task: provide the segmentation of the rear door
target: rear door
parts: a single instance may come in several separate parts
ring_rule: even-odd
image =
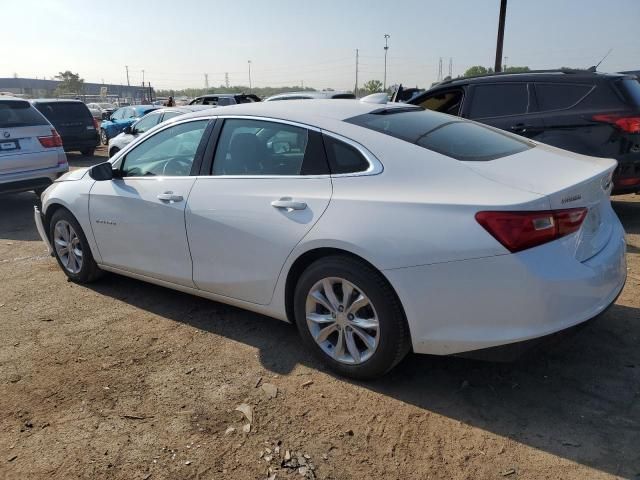
[[[190,195],[186,212],[186,218],[190,249],[193,260],[193,279],[198,288],[217,294],[259,304],[268,304],[271,300],[277,279],[284,263],[293,249],[324,213],[332,194],[332,185],[320,132],[303,126],[276,120],[256,120],[236,117],[224,120],[213,161],[213,168],[197,179]]]
[[[88,109],[82,102],[51,102],[49,103],[37,103],[36,108],[53,124],[63,140],[63,144],[70,145],[81,143],[89,138],[94,138],[96,134],[93,118]]]
[[[468,101],[465,101],[464,116],[473,120],[493,126],[519,135],[534,139],[542,133],[544,126],[541,115],[536,112],[535,94],[532,85],[527,82],[506,82],[486,83],[470,84]]]
[[[53,126],[28,102],[21,100],[0,100],[0,173],[11,173],[55,167],[58,163],[59,149],[44,148],[37,137],[51,136]]]

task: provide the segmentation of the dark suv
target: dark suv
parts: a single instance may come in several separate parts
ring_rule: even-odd
[[[585,70],[557,70],[516,74],[498,74],[450,80],[439,84],[407,102],[425,108],[471,119],[530,138],[537,141],[582,154],[616,159],[619,164],[615,172],[613,194],[640,192],[640,83],[634,75],[596,73]]]
[[[93,155],[96,148],[99,144],[99,139],[98,126],[87,106],[83,102],[76,100],[42,99],[30,100],[34,107],[44,115],[47,119],[55,128],[62,138],[63,147],[65,151],[79,151],[85,155]]]

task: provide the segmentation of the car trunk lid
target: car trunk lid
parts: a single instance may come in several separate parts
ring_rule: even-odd
[[[587,215],[579,231],[563,242],[567,249],[580,261],[585,261],[598,253],[606,244],[610,237],[615,219],[615,214],[611,208],[609,196],[612,185],[612,175],[617,164],[615,160],[610,159],[589,157],[565,151],[544,145],[537,145],[536,147],[523,152],[487,162],[465,162],[469,167],[482,176],[497,182],[528,191],[544,195],[548,198],[550,210],[561,210],[582,207],[588,210]]]

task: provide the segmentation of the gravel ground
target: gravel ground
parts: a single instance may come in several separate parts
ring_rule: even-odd
[[[534,357],[508,364],[411,355],[386,378],[365,384],[332,376],[303,349],[293,326],[238,309],[114,275],[89,286],[70,284],[39,240],[32,219],[33,193],[4,196],[0,224],[0,479],[264,479],[269,478],[374,479],[531,479],[640,478],[640,196],[617,197],[614,205],[627,230],[629,279],[617,303],[605,314],[568,339]],[[88,165],[101,159],[69,156],[72,166]]]

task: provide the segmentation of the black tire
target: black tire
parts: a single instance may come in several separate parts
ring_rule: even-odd
[[[402,307],[394,291],[382,274],[364,262],[344,256],[332,256],[319,259],[309,266],[302,274],[297,283],[294,295],[294,311],[296,324],[304,343],[321,361],[337,374],[356,379],[371,379],[384,375],[402,360],[410,350],[410,335]],[[315,340],[307,324],[306,306],[307,296],[313,287],[321,280],[330,277],[337,277],[346,280],[354,285],[371,301],[377,314],[379,326],[378,344],[371,356],[361,363],[349,364],[338,361],[325,352]]]
[[[87,148],[81,150],[81,153],[86,156],[93,156],[95,152],[95,148]]]
[[[79,283],[89,283],[100,277],[102,273],[95,262],[84,232],[75,218],[68,210],[61,208],[54,213],[49,224],[49,237],[54,248],[54,254],[60,267],[70,280]],[[55,244],[55,231],[56,225],[61,221],[67,222],[73,229],[77,235],[82,256],[81,268],[76,273],[66,267],[64,261],[61,259]]]
[[[116,147],[113,147],[109,152],[109,158],[113,157],[116,153],[120,151],[120,149]]]
[[[100,129],[100,140],[103,145],[108,145],[108,143],[109,139],[105,130],[104,129]]]
[[[40,198],[42,194],[46,189],[48,187],[43,187],[45,188],[41,188],[35,189],[33,190],[35,194],[38,198]]]

